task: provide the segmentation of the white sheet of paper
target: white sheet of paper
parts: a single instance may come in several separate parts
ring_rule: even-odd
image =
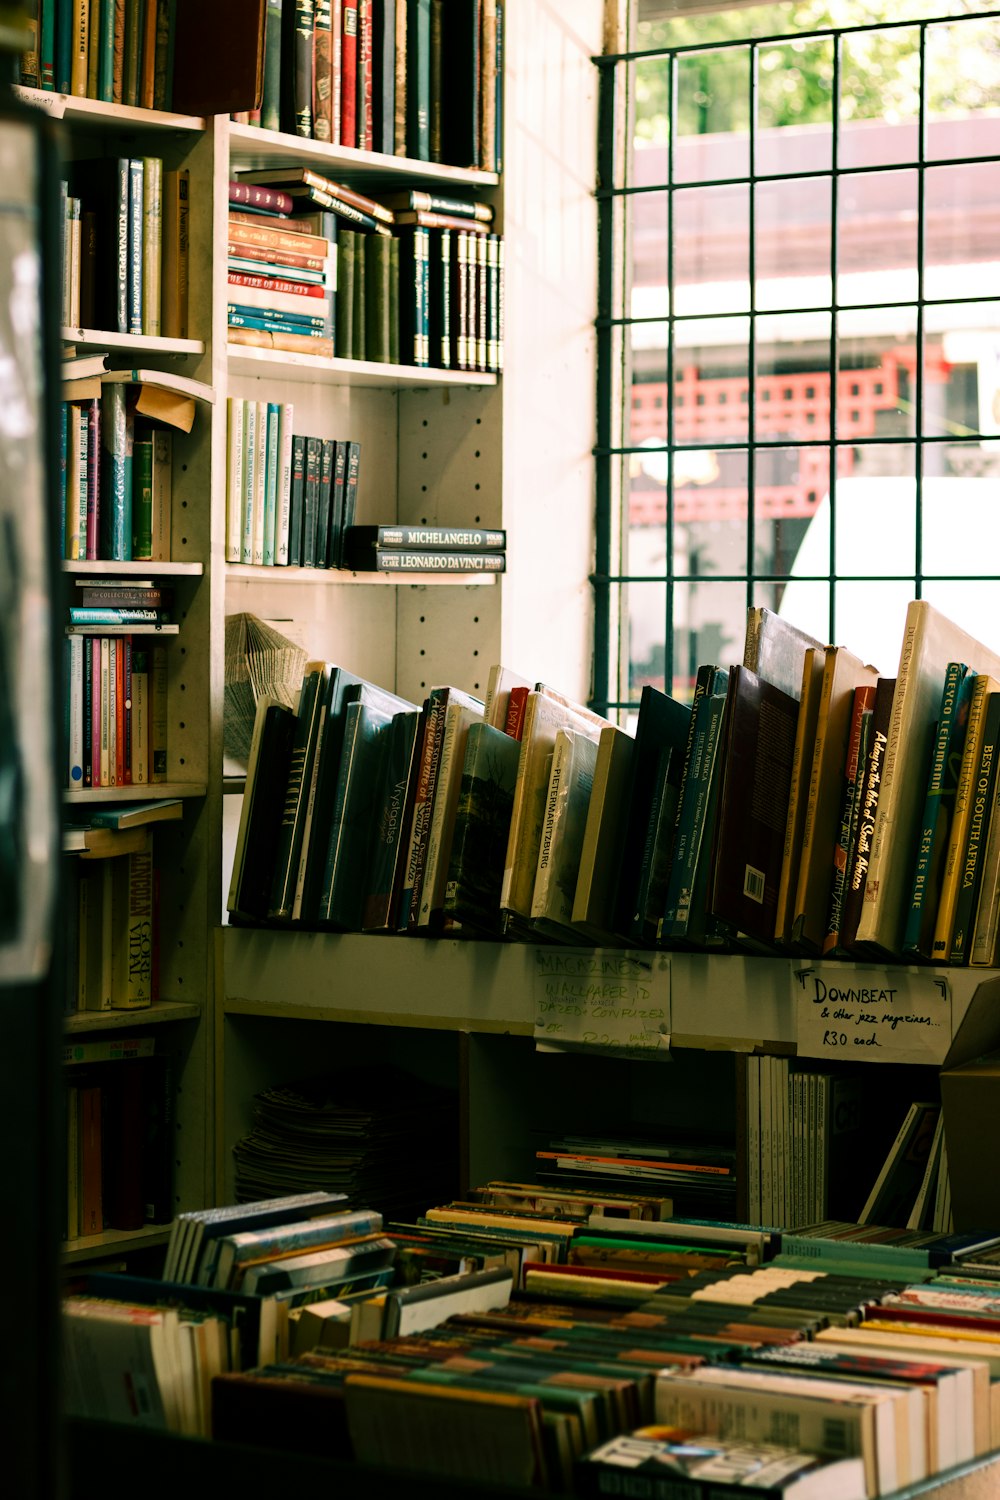
[[[891,966],[851,967],[830,964],[790,969],[791,983],[796,1006],[798,1054],[802,1056],[900,1063],[942,1064],[951,1043],[951,995],[946,978]]]

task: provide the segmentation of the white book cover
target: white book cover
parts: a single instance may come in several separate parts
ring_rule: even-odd
[[[283,403],[280,408],[279,425],[279,451],[277,485],[277,517],[275,551],[277,565],[286,566],[289,560],[290,504],[291,487],[294,408],[292,403]]]
[[[264,565],[265,505],[267,470],[268,402],[261,400],[255,403],[255,429],[254,433],[255,461],[253,472],[251,552],[251,560],[254,565]]]

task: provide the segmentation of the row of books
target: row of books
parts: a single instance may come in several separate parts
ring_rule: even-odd
[[[728,1460],[731,1491],[872,1498],[982,1456],[1000,1440],[992,1387],[999,1373],[995,1235],[945,1236],[886,1231],[880,1243],[855,1225],[826,1222],[789,1236],[744,1226],[662,1219],[655,1203],[621,1194],[604,1200],[529,1184],[492,1182],[406,1226],[320,1193],[183,1214],[173,1227],[164,1282],[95,1276],[66,1301],[69,1409],[135,1422],[182,1430],[183,1374],[153,1352],[179,1335],[167,1325],[217,1318],[222,1349],[205,1381],[203,1430],[222,1440],[246,1441],[266,1430],[273,1445],[435,1474],[583,1494],[621,1493],[629,1455],[636,1494],[670,1494],[671,1475],[687,1494],[717,1497],[718,1465]],[[386,1286],[314,1300],[325,1254],[331,1269],[379,1238],[388,1242]],[[298,1279],[262,1295],[217,1286],[208,1269],[224,1255],[243,1273]],[[124,1344],[152,1387],[148,1412],[128,1411],[118,1381]],[[100,1342],[91,1388],[79,1377]],[[659,1471],[658,1489],[641,1483]],[[780,1448],[793,1433],[796,1453]]]
[[[71,626],[65,643],[63,696],[68,752],[67,785],[71,790],[160,783],[167,779],[167,647],[153,644],[130,625],[112,626],[83,623]]]
[[[21,57],[20,82],[26,86],[136,107],[170,109],[172,95],[174,56],[174,6],[159,0],[138,0],[128,5],[81,0],[39,0],[31,9],[32,48]]]
[[[260,109],[234,116],[239,121],[351,148],[492,171],[501,170],[503,0],[467,0],[446,7],[440,0],[266,0],[263,92]]]
[[[72,161],[64,184],[63,289],[64,323],[73,328],[105,329],[122,334],[186,338],[188,330],[189,228],[189,169],[168,169],[158,157],[105,157]]]
[[[97,1235],[108,1229],[132,1232],[147,1225],[170,1223],[173,1216],[172,1183],[173,1058],[158,1050],[153,1036],[79,1042],[66,1046],[67,1088],[66,1113],[66,1182],[64,1236],[68,1240]]]
[[[226,561],[267,566],[342,567],[344,535],[356,516],[360,465],[360,443],[347,439],[336,440],[293,433],[294,404],[228,398],[227,526]]]
[[[102,397],[62,402],[60,444],[61,513],[64,557],[71,560],[169,560],[172,488],[172,439],[170,431],[135,417],[134,397],[131,407],[125,386],[108,386]]]
[[[147,1008],[155,1001],[158,987],[158,887],[149,832],[144,829],[124,845],[123,852],[102,857],[87,856],[72,863],[70,899],[71,941],[67,945],[67,999],[77,1011],[103,1011]]]

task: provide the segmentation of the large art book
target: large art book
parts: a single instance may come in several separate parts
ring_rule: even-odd
[[[572,730],[560,729],[557,734],[551,765],[545,815],[531,908],[531,917],[541,934],[564,941],[580,943],[580,935],[572,931],[572,910],[597,754],[597,744],[587,736]]]
[[[924,600],[914,600],[908,606],[895,689],[872,844],[865,900],[858,929],[858,940],[883,954],[896,955],[902,949],[910,878],[922,812],[922,802],[935,718],[949,661],[967,661],[974,670],[1000,676],[1000,657]]]
[[[469,727],[444,897],[445,927],[454,921],[495,937],[501,936],[500,895],[520,749],[519,743],[493,724],[482,720]]]
[[[781,873],[787,805],[799,705],[793,697],[744,667],[733,667],[730,676],[730,714],[725,752],[711,908],[716,917],[767,947],[773,943],[778,887]]]

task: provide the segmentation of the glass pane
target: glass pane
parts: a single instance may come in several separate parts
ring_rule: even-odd
[[[872,580],[863,582],[838,582],[834,588],[834,634],[837,642],[845,645],[863,661],[876,667],[881,675],[892,676],[897,673],[907,606],[915,596],[914,584],[910,581]]]
[[[664,653],[667,589],[665,582],[623,585],[623,613],[622,628],[628,642],[628,668],[626,693],[629,701],[637,701],[644,685],[649,684],[663,691],[665,687]]]
[[[755,188],[755,298],[757,310],[829,306],[831,301],[831,180],[827,177],[758,183]]]
[[[838,258],[837,299],[840,304],[852,305],[913,300],[917,294],[918,234],[918,174],[915,170],[851,174],[838,180]]]
[[[668,194],[664,191],[651,191],[630,195],[631,229],[632,315],[638,317],[663,317],[668,313],[667,285]],[[645,172],[647,164],[644,159],[636,164]],[[637,169],[636,180],[643,180]]]
[[[938,304],[925,309],[924,334],[924,433],[929,436],[967,437],[980,433],[987,435],[1000,433],[1000,301],[981,303]]]
[[[676,139],[674,165],[674,182],[700,182],[748,176],[749,171],[749,110],[750,88],[749,48],[737,47],[683,54],[677,60]]]
[[[978,640],[994,649],[998,638],[997,621],[997,599],[998,585],[996,581],[973,581],[966,578],[954,581],[928,580],[923,589],[923,595],[949,618]]]
[[[699,665],[712,663],[724,666],[742,661],[746,622],[746,586],[744,582],[706,582],[699,579],[695,582],[677,582],[674,589],[674,652],[672,685],[666,690],[685,701],[690,699]],[[704,535],[703,528],[694,527],[688,538],[688,551],[678,555],[685,558],[685,564],[701,565],[699,547]]]
[[[748,434],[749,346],[749,320],[745,318],[681,320],[674,324],[674,441],[681,444],[745,440]]]
[[[860,444],[841,451],[834,509],[834,568],[839,576],[861,578],[868,576],[908,577],[914,574],[916,566],[916,450],[912,444]]]
[[[915,431],[915,394],[917,326],[916,308],[909,307],[854,309],[841,314],[838,321],[838,374],[836,428],[837,437],[856,439],[912,435]]]
[[[927,157],[935,159],[1000,154],[1000,36],[996,20],[967,19],[928,28],[926,42]]]
[[[925,178],[925,266],[924,295],[929,298],[996,295],[1000,260],[997,224],[1000,211],[1000,164],[992,162],[926,169]]]
[[[925,469],[922,490],[921,530],[923,570],[926,575],[968,578],[987,573],[1000,576],[1000,547],[989,544],[1000,537],[1000,490],[996,481],[1000,473],[1000,443],[978,445],[934,446],[924,449]],[[998,639],[997,584],[993,584],[993,622],[983,639],[993,643]],[[928,473],[928,459],[937,459],[939,472]],[[980,538],[987,546],[969,545],[972,538]]]
[[[832,165],[832,116],[834,49],[830,36],[761,47],[758,54],[756,169],[758,174],[805,172],[826,169]]]
[[[754,569],[759,573],[789,576],[807,531],[829,491],[829,448],[819,447],[780,447],[760,449],[755,453],[754,536],[755,546]]]
[[[663,154],[663,170],[660,180],[667,181],[666,149],[669,138],[669,70],[667,57],[641,59],[635,64],[632,79],[634,110],[634,146],[637,154],[653,146],[661,147]]]
[[[746,524],[748,504],[748,461],[746,451],[741,449],[676,450],[674,457],[674,527],[712,522],[712,529],[695,544],[700,572],[745,574],[746,564]],[[674,545],[682,548],[686,545],[678,530]]]
[[[844,36],[841,51],[839,167],[848,168],[918,160],[918,128],[920,80],[919,29],[907,27],[869,30]]]
[[[665,577],[667,569],[666,540],[666,510],[668,455],[663,451],[656,453],[628,455],[628,521],[626,549],[622,561],[622,571],[631,576]]]
[[[756,323],[756,434],[758,438],[823,439],[829,437],[829,381],[831,320],[828,313],[814,313],[761,316]]]
[[[745,184],[685,189],[675,191],[673,209],[674,307],[677,314],[696,314],[743,311],[749,307],[749,190]]]

